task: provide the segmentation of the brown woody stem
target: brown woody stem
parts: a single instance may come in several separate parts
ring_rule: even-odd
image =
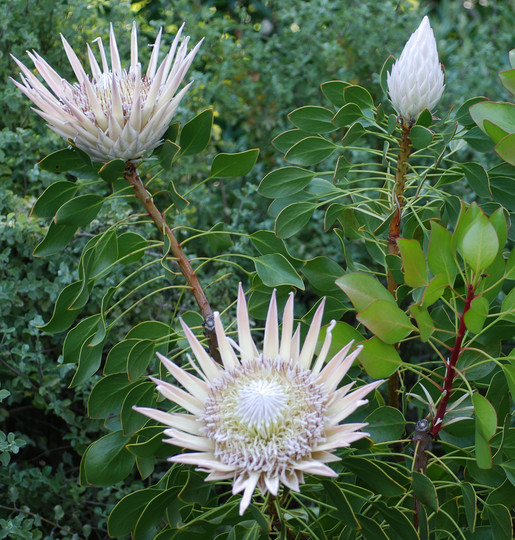
[[[397,242],[401,232],[401,223],[406,177],[412,145],[409,135],[413,124],[402,121],[401,130],[401,137],[393,192],[394,208],[394,214],[390,222],[388,238],[388,254],[397,256],[399,252]],[[397,371],[389,377],[388,386],[388,402],[390,406],[398,408],[398,389],[399,381]],[[390,270],[388,270],[387,279],[387,284],[389,292],[395,297],[398,286]]]
[[[447,362],[446,369],[445,379],[442,398],[439,404],[430,432],[435,438],[441,429],[446,412],[448,403],[452,389],[453,381],[456,374],[455,368],[460,355],[462,351],[461,345],[466,331],[465,318],[465,314],[469,311],[472,300],[475,298],[475,287],[471,284],[467,284],[468,291],[463,311],[459,316],[459,325],[454,346]]]
[[[168,224],[164,216],[156,207],[151,196],[150,197],[138,174],[137,168],[133,163],[127,162],[125,172],[125,177],[129,183],[133,186],[136,196],[145,208],[147,212],[158,229],[167,237],[170,244],[170,251],[176,259],[182,273],[190,286],[203,318],[204,322],[205,331],[209,341],[209,350],[212,357],[220,363],[220,358],[214,324],[214,319],[213,312],[197,277],[190,263]]]

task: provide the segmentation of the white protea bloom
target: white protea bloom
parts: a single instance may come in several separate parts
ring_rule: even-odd
[[[390,98],[395,109],[404,122],[413,123],[424,109],[432,110],[440,99],[444,89],[444,76],[438,56],[435,38],[427,16],[425,16],[418,28],[410,37],[403,50],[400,57],[393,66],[391,71],[387,75],[387,81]]]
[[[110,51],[111,67],[109,67],[105,51],[100,37],[96,39],[100,53],[102,69],[88,44],[88,55],[91,71],[91,76],[86,73],[77,56],[65,38],[61,36],[65,51],[78,82],[73,84],[64,79],[36,52],[27,52],[37,71],[48,85],[49,89],[41,83],[34,73],[15,57],[13,58],[21,70],[21,83],[11,79],[36,106],[33,110],[46,120],[51,129],[67,140],[71,139],[95,161],[106,162],[113,159],[136,160],[159,145],[183,96],[191,83],[176,93],[201,44],[201,41],[188,53],[188,36],[179,44],[183,25],[175,37],[168,53],[159,66],[158,59],[162,30],[158,32],[146,73],[142,73],[141,65],[138,59],[138,46],[135,22],[132,29],[130,66],[126,70],[122,67],[112,24],[110,28]]]
[[[334,321],[330,324],[318,357],[313,361],[323,313],[323,301],[316,312],[302,348],[300,348],[300,328],[293,333],[293,293],[289,297],[284,310],[281,338],[279,334],[277,306],[274,292],[269,307],[263,341],[263,352],[259,352],[251,335],[245,297],[240,284],[237,308],[238,344],[226,336],[218,313],[215,314],[215,328],[223,366],[216,363],[207,353],[189,328],[182,322],[182,327],[197,362],[187,357],[198,376],[192,375],[161,355],[159,359],[184,389],[164,381],[153,379],[163,396],[186,410],[189,414],[138,407],[134,409],[171,428],[165,430],[165,442],[197,452],[182,453],[168,459],[173,462],[196,465],[200,470],[209,472],[206,480],[233,479],[233,494],[244,491],[240,504],[240,515],[246,510],[256,487],[264,494],[277,495],[281,483],[298,492],[304,473],[335,477],[337,473],[324,464],[340,460],[330,452],[369,435],[361,430],[366,423],[340,423],[368,400],[362,399],[384,381],[378,381],[364,385],[351,392],[354,382],[337,387],[360,352],[361,346],[349,355],[352,341],[326,363]]]

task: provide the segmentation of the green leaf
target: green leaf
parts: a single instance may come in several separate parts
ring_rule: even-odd
[[[488,268],[495,258],[499,249],[499,241],[495,229],[486,216],[480,215],[464,235],[462,244],[461,246],[464,258],[469,265],[477,275],[482,270]]]
[[[54,220],[57,225],[63,225],[77,227],[88,225],[97,215],[101,208],[104,201],[103,196],[92,194],[87,194],[75,197],[64,204],[57,212]]]
[[[404,487],[387,474],[386,469],[373,459],[369,459],[358,457],[343,458],[342,463],[346,469],[348,469],[358,476],[358,478],[371,488],[374,492],[388,497],[393,495],[393,497],[403,495],[406,491]]]
[[[309,184],[315,173],[311,171],[297,167],[292,166],[288,166],[276,170],[269,173],[264,177],[259,186],[258,191],[262,196],[270,198],[281,198],[293,195],[302,190]]]
[[[387,95],[388,91],[387,76],[389,72],[391,72],[392,67],[395,62],[395,57],[390,54],[383,64],[380,73],[380,85],[384,95]]]
[[[132,536],[133,540],[146,540],[151,538],[155,538],[155,534],[158,530],[158,526],[165,516],[167,507],[175,500],[177,499],[180,489],[179,487],[175,487],[162,491],[148,503],[139,517]]]
[[[136,524],[141,514],[150,501],[163,491],[153,488],[146,488],[130,493],[121,499],[116,505],[111,512],[108,519],[108,533],[110,537],[118,538],[130,535]]]
[[[130,339],[128,340],[124,340],[114,345],[109,352],[107,356],[104,368],[104,375],[111,375],[117,373],[124,373],[127,379],[127,358],[133,346],[139,340],[135,339]]]
[[[213,109],[210,108],[203,111],[185,124],[180,133],[179,145],[181,146],[181,155],[190,155],[197,154],[203,151],[207,146],[211,137],[211,133],[213,121]]]
[[[496,540],[512,540],[513,524],[510,511],[506,506],[499,504],[494,505],[485,505],[490,519],[490,523],[492,530],[492,537]]]
[[[289,285],[297,288],[301,290],[305,288],[302,280],[293,267],[284,256],[277,254],[270,254],[254,258],[255,267],[258,274],[263,283],[269,287],[277,287],[283,285]]]
[[[471,532],[474,532],[475,528],[477,513],[477,497],[473,487],[470,483],[466,482],[461,482],[460,485],[462,493],[463,500],[463,504],[467,521],[467,525]]]
[[[471,106],[470,109],[470,115],[478,126],[486,133],[484,124],[486,119],[494,124],[504,131],[504,135],[515,132],[515,105],[508,103],[484,101]],[[496,137],[493,142],[498,143],[500,139]]]
[[[479,96],[467,100],[456,110],[455,115],[455,120],[468,129],[469,129],[475,126],[475,124],[470,115],[469,110],[471,106],[475,104],[480,102],[487,101],[487,97]]]
[[[123,233],[118,236],[118,260],[125,265],[130,264],[139,260],[144,256],[147,245],[147,240],[137,233],[129,231]]]
[[[39,328],[46,333],[52,334],[62,332],[68,329],[82,310],[83,308],[71,310],[69,307],[75,299],[82,286],[82,282],[78,281],[66,286],[60,293],[55,304],[53,314],[50,320],[44,325]]]
[[[370,377],[374,379],[379,379],[388,377],[397,371],[398,367],[402,365],[402,361],[394,345],[386,344],[377,337],[373,337],[361,343],[364,347],[359,356],[359,360]]]
[[[88,416],[93,419],[105,419],[119,414],[124,400],[129,391],[134,387],[134,383],[129,381],[126,374],[113,374],[100,379],[95,385],[91,391],[88,401]]]
[[[91,279],[96,277],[116,262],[118,258],[118,240],[115,231],[111,230],[110,232],[109,230],[99,236],[96,244],[92,250],[92,259],[89,268],[89,278]]]
[[[169,171],[171,170],[173,165],[174,159],[182,148],[174,142],[169,140],[165,140],[159,148],[158,158],[161,166],[164,170]]]
[[[489,308],[489,304],[487,300],[484,296],[478,296],[472,300],[469,310],[465,313],[464,318],[465,324],[468,330],[473,333],[479,333],[482,329],[485,321],[488,315]]]
[[[426,127],[419,125],[415,125],[411,129],[409,137],[415,149],[423,149],[428,147],[432,142],[434,137],[434,133]]]
[[[135,458],[124,446],[129,441],[123,435],[122,431],[115,431],[104,436],[90,445],[83,456],[85,477],[88,483],[97,486],[110,486],[125,479],[131,472],[134,464]]]
[[[342,291],[335,285],[335,280],[344,273],[343,268],[333,260],[324,256],[320,256],[306,262],[302,268],[302,272],[306,277],[315,291],[322,296],[325,295],[338,297],[343,295]]]
[[[511,133],[499,141],[495,148],[495,150],[499,157],[511,165],[515,165],[515,133]]]
[[[229,178],[233,177],[244,176],[251,171],[255,164],[259,153],[259,149],[253,149],[242,152],[229,154],[230,153],[221,153],[216,156],[215,157],[212,163],[210,176],[218,178]]]
[[[447,278],[448,283],[452,286],[456,272],[455,254],[451,244],[452,237],[450,232],[435,221],[431,221],[431,233],[428,251],[428,264],[431,271],[435,276],[438,274],[444,274]]]
[[[369,423],[366,430],[374,442],[379,443],[394,441],[398,440],[405,431],[406,421],[401,411],[393,407],[387,406],[383,406],[376,409],[366,417],[365,422]]]
[[[309,221],[312,215],[316,209],[318,205],[307,202],[297,202],[289,205],[282,210],[277,217],[275,223],[275,232],[278,237],[283,238],[288,238],[292,236],[302,229]]]
[[[397,508],[390,506],[388,506],[382,502],[378,501],[375,506],[382,516],[390,526],[395,533],[395,538],[401,540],[419,540],[419,536],[414,527],[410,518],[409,518]]]
[[[513,401],[515,402],[515,365],[503,365],[502,367],[508,386],[510,393],[512,396]]]
[[[420,287],[427,284],[427,273],[425,257],[419,242],[416,240],[402,239],[400,238],[396,241],[399,247],[404,270],[404,280],[407,285],[411,287]]]
[[[279,135],[272,140],[272,145],[278,150],[283,153],[286,153],[292,146],[311,134],[302,130],[296,129],[292,129],[294,130],[289,130]]]
[[[258,252],[262,255],[274,254],[277,253],[282,255],[287,259],[293,260],[286,248],[284,241],[276,236],[272,231],[264,230],[260,230],[250,235],[251,242]]]
[[[143,458],[164,457],[168,457],[173,454],[177,453],[178,449],[171,445],[163,442],[164,435],[162,426],[149,426],[141,429],[135,436],[137,442],[133,443],[127,445],[127,450],[131,452],[134,456]]]
[[[375,106],[372,97],[366,88],[356,85],[350,85],[345,88],[343,93],[345,102],[348,103],[353,103],[357,105],[362,109],[370,109],[375,110]]]
[[[323,161],[333,154],[336,149],[336,145],[333,143],[321,137],[314,136],[310,136],[303,139],[290,148],[285,155],[285,159],[290,162],[303,166],[309,166],[317,164]]]
[[[189,201],[180,195],[177,190],[173,181],[170,181],[168,188],[168,192],[177,211],[180,212],[186,208],[189,204]]]
[[[102,358],[103,346],[106,338],[96,345],[90,344],[93,340],[94,336],[92,336],[83,343],[79,353],[77,370],[76,371],[69,386],[71,388],[84,383],[99,369]]]
[[[431,336],[435,330],[435,325],[427,309],[420,304],[414,304],[409,307],[411,313],[413,317],[416,321],[420,333],[420,337],[422,342],[428,342]]]
[[[365,133],[365,129],[363,127],[360,122],[354,122],[348,130],[344,136],[341,141],[342,146],[351,146],[355,142]]]
[[[33,254],[36,257],[44,257],[55,254],[65,248],[74,237],[78,226],[57,225],[52,221],[43,240],[35,247]]]
[[[344,89],[350,84],[343,81],[329,81],[321,84],[321,88],[322,92],[325,96],[331,103],[337,107],[342,107],[345,103],[343,96]]]
[[[355,122],[364,116],[359,106],[354,103],[348,103],[341,107],[340,109],[332,119],[332,123],[338,128],[347,127]]]
[[[496,231],[499,242],[499,246],[502,248],[505,244],[507,239],[508,234],[508,230],[505,216],[505,212],[504,208],[500,207],[493,213],[492,213],[489,219]]]
[[[121,159],[114,159],[105,164],[99,169],[98,173],[101,178],[105,181],[111,183],[116,181],[116,180],[124,178],[126,167],[126,163]]]
[[[85,342],[96,333],[99,323],[101,319],[101,315],[97,314],[98,315],[93,315],[82,320],[73,328],[68,333],[64,341],[63,350],[63,363],[74,363],[78,361],[80,354],[80,350]]]
[[[127,358],[127,372],[131,381],[134,381],[140,378],[145,372],[149,365],[155,357],[155,342],[147,338],[147,340],[141,340],[134,344]]]
[[[349,298],[354,307],[358,312],[364,309],[377,299],[382,299],[387,300],[396,306],[394,298],[380,282],[376,278],[369,274],[359,273],[348,273],[336,280],[336,285],[342,289]]]
[[[132,387],[126,394],[122,404],[120,417],[123,432],[125,436],[130,436],[136,432],[144,426],[148,419],[143,415],[132,408],[136,405],[142,407],[152,407],[155,403],[155,383],[148,381],[143,381]]]
[[[233,245],[230,232],[226,230],[226,226],[225,222],[219,222],[214,225],[208,232],[210,233],[206,235],[210,250],[213,254],[217,254],[225,252]]]
[[[328,133],[334,131],[336,128],[331,121],[333,117],[333,112],[323,107],[317,106],[304,106],[292,111],[288,116],[289,120],[298,128],[307,132],[317,134]]]
[[[431,112],[427,109],[424,109],[417,118],[415,126],[419,126],[427,127],[431,126],[433,119]]]
[[[355,514],[346,496],[344,491],[342,491],[336,482],[326,481],[322,481],[322,484],[324,491],[328,498],[329,502],[335,506],[337,510],[336,515],[338,519],[344,522],[354,529],[359,529],[360,525],[356,518]]]
[[[483,469],[490,469],[492,466],[491,452],[489,442],[495,434],[497,426],[497,416],[494,408],[487,399],[477,392],[473,392],[472,399],[476,418],[475,423],[476,428],[475,445],[477,465]]]
[[[397,343],[406,337],[412,332],[414,328],[405,313],[395,304],[389,300],[379,299],[374,301],[356,315],[356,319],[365,326],[380,339],[387,344],[393,344]]]
[[[78,188],[78,187],[75,183],[67,181],[58,181],[47,187],[43,193],[38,199],[31,210],[31,217],[48,218],[52,218],[60,207],[74,196]]]
[[[475,150],[479,152],[488,152],[493,149],[494,145],[490,137],[483,132],[478,126],[469,130],[464,137],[464,140]]]
[[[470,186],[479,197],[487,198],[491,198],[492,194],[491,195],[489,176],[485,169],[478,163],[471,162],[462,164],[461,168]]]
[[[415,471],[412,473],[413,477],[413,491],[415,496],[420,502],[434,511],[438,513],[439,507],[437,495],[435,487],[432,481],[424,474]]]
[[[44,170],[56,173],[60,173],[80,168],[84,166],[84,162],[76,151],[71,148],[68,148],[59,150],[48,155],[39,162],[39,167]]]
[[[510,69],[503,71],[499,72],[499,77],[503,85],[510,93],[515,95],[515,69]]]
[[[361,532],[364,540],[390,540],[390,539],[377,521],[362,514],[358,514],[358,520],[361,526]]]

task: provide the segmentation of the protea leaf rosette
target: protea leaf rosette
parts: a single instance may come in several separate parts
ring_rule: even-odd
[[[263,352],[259,352],[251,335],[245,296],[240,285],[237,306],[238,344],[228,337],[223,329],[219,314],[215,313],[215,327],[223,365],[214,362],[188,327],[181,323],[196,361],[188,358],[197,375],[191,374],[161,355],[160,360],[183,389],[162,380],[153,379],[161,395],[190,413],[166,412],[150,408],[134,407],[141,413],[167,426],[165,442],[195,451],[172,456],[169,461],[193,465],[209,473],[206,480],[220,480],[233,479],[233,494],[244,491],[240,504],[240,515],[247,508],[256,487],[264,494],[277,495],[281,484],[297,492],[305,473],[334,477],[338,474],[325,464],[340,459],[331,452],[369,435],[361,430],[367,423],[340,423],[368,400],[362,399],[383,382],[377,381],[364,385],[351,392],[354,382],[337,387],[360,352],[359,346],[350,355],[351,342],[326,363],[334,320],[329,326],[320,352],[314,362],[315,349],[321,326],[324,303],[316,311],[302,348],[300,348],[300,328],[293,333],[294,319],[293,315],[294,301],[292,293],[285,306],[280,338],[275,292],[270,302],[263,339]]]
[[[181,100],[188,88],[189,84],[176,93],[202,42],[200,42],[188,53],[189,36],[180,42],[183,25],[175,37],[168,53],[158,66],[158,59],[162,31],[160,30],[154,44],[147,71],[143,75],[141,65],[138,59],[137,27],[133,24],[131,39],[131,59],[129,68],[123,70],[112,24],[110,28],[110,68],[101,38],[96,39],[100,53],[102,69],[88,44],[88,57],[92,75],[87,74],[77,56],[65,38],[61,36],[66,54],[78,81],[73,84],[62,78],[36,51],[27,52],[36,69],[47,84],[48,88],[21,62],[13,56],[21,71],[21,83],[11,78],[16,85],[36,106],[33,110],[46,120],[52,130],[67,140],[71,138],[76,146],[88,153],[92,160],[104,163],[114,159],[127,161],[136,160],[159,145]]]
[[[424,109],[432,110],[440,99],[444,89],[444,76],[439,59],[434,35],[427,16],[425,16],[418,28],[411,36],[405,46],[400,57],[392,67],[391,71],[387,75],[387,83],[391,101],[398,114],[405,123],[413,123]]]

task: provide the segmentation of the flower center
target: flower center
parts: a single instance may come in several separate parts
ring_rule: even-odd
[[[285,361],[280,358],[272,359],[260,357],[224,373],[210,385],[211,395],[206,399],[204,413],[200,416],[204,434],[215,442],[215,454],[220,461],[237,468],[276,475],[293,466],[300,461],[310,457],[313,447],[325,437],[325,414],[328,395],[324,388],[309,370],[302,369],[292,361]]]

